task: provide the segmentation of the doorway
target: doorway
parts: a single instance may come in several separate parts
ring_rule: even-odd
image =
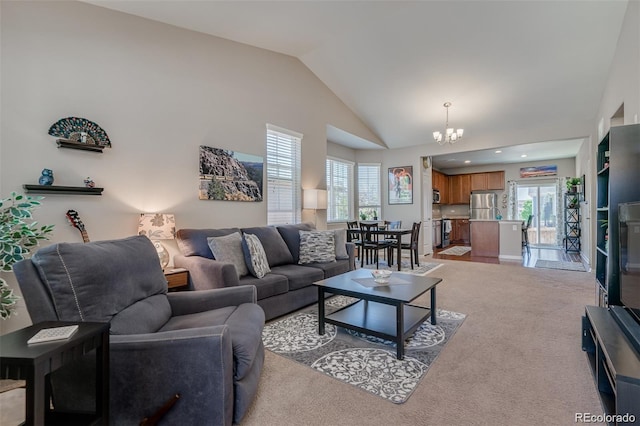
[[[559,211],[557,203],[557,186],[552,183],[534,183],[520,184],[517,184],[517,218],[526,222],[530,214],[534,216],[528,231],[528,236],[530,244],[540,246],[557,246],[558,217]]]

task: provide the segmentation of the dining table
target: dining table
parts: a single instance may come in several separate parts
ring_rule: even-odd
[[[402,253],[401,240],[403,235],[410,235],[413,229],[409,228],[387,229],[383,226],[381,226],[377,229],[372,229],[368,231],[362,231],[354,229],[348,230],[351,232],[360,232],[358,233],[367,232],[377,235],[383,235],[387,237],[391,237],[396,240],[397,260],[397,268],[399,272],[401,269],[401,251]]]

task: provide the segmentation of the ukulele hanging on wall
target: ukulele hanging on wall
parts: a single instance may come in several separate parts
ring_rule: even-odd
[[[72,226],[78,229],[81,233],[84,243],[90,242],[88,235],[86,231],[83,223],[80,219],[78,213],[74,210],[67,210],[66,216]]]

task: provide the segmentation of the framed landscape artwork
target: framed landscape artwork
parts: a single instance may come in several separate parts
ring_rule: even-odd
[[[413,204],[413,166],[403,166],[401,167],[393,167],[388,169],[388,196],[389,204]]]
[[[263,157],[227,150],[205,146],[200,146],[199,159],[199,173],[200,177],[199,192],[199,199],[204,200],[239,201],[257,202],[263,200],[263,172],[264,166]]]
[[[539,177],[548,176],[557,176],[557,165],[549,165],[547,166],[541,166],[520,168],[520,177],[523,178]]]

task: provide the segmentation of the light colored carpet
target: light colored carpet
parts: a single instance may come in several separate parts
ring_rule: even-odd
[[[467,314],[463,325],[443,350],[406,403],[395,404],[314,371],[296,362],[266,351],[266,358],[257,397],[241,425],[413,425],[575,425],[575,412],[603,413],[586,355],[581,349],[581,320],[585,305],[594,304],[594,275],[559,270],[527,268],[511,264],[498,265],[437,259],[445,265],[430,275],[444,278],[438,288],[438,305]]]
[[[535,266],[537,268],[542,268],[564,270],[586,272],[586,271],[582,263],[577,262],[559,261],[546,260],[542,259],[537,259]]]
[[[396,344],[388,340],[327,324],[323,335],[318,335],[318,319],[317,304],[293,314],[270,322],[265,327],[263,333],[263,342],[266,349],[303,364],[317,371],[371,393],[394,403],[405,403],[445,346],[453,336],[465,318],[463,314],[437,309],[438,322],[434,326],[428,318],[405,343],[405,356],[403,360],[397,360]],[[342,296],[336,296],[324,301],[327,315],[354,302],[358,299]],[[395,317],[387,320],[395,325]]]
[[[1,393],[0,394],[0,425],[5,426],[12,426],[24,424],[25,420],[25,388],[17,388]]]
[[[468,316],[405,404],[395,404],[314,371],[303,365],[267,351],[257,396],[240,426],[304,425],[309,426],[356,425],[489,425],[493,426],[534,425],[575,425],[575,412],[602,414],[602,410],[586,355],[581,349],[581,320],[585,305],[595,304],[593,273],[579,274],[569,271],[523,267],[512,264],[498,265],[437,259],[444,265],[433,274],[445,280],[438,287],[438,304]],[[0,424],[10,426],[24,421],[24,388],[0,394]],[[428,293],[422,303],[429,304]]]
[[[27,381],[23,380],[19,380],[3,379],[1,380],[0,381],[0,393],[6,392],[15,389],[23,387],[25,387]]]
[[[450,248],[449,248],[438,253],[438,254],[447,255],[451,255],[460,256],[466,254],[466,253],[471,251],[472,248],[467,246],[454,246]]]

